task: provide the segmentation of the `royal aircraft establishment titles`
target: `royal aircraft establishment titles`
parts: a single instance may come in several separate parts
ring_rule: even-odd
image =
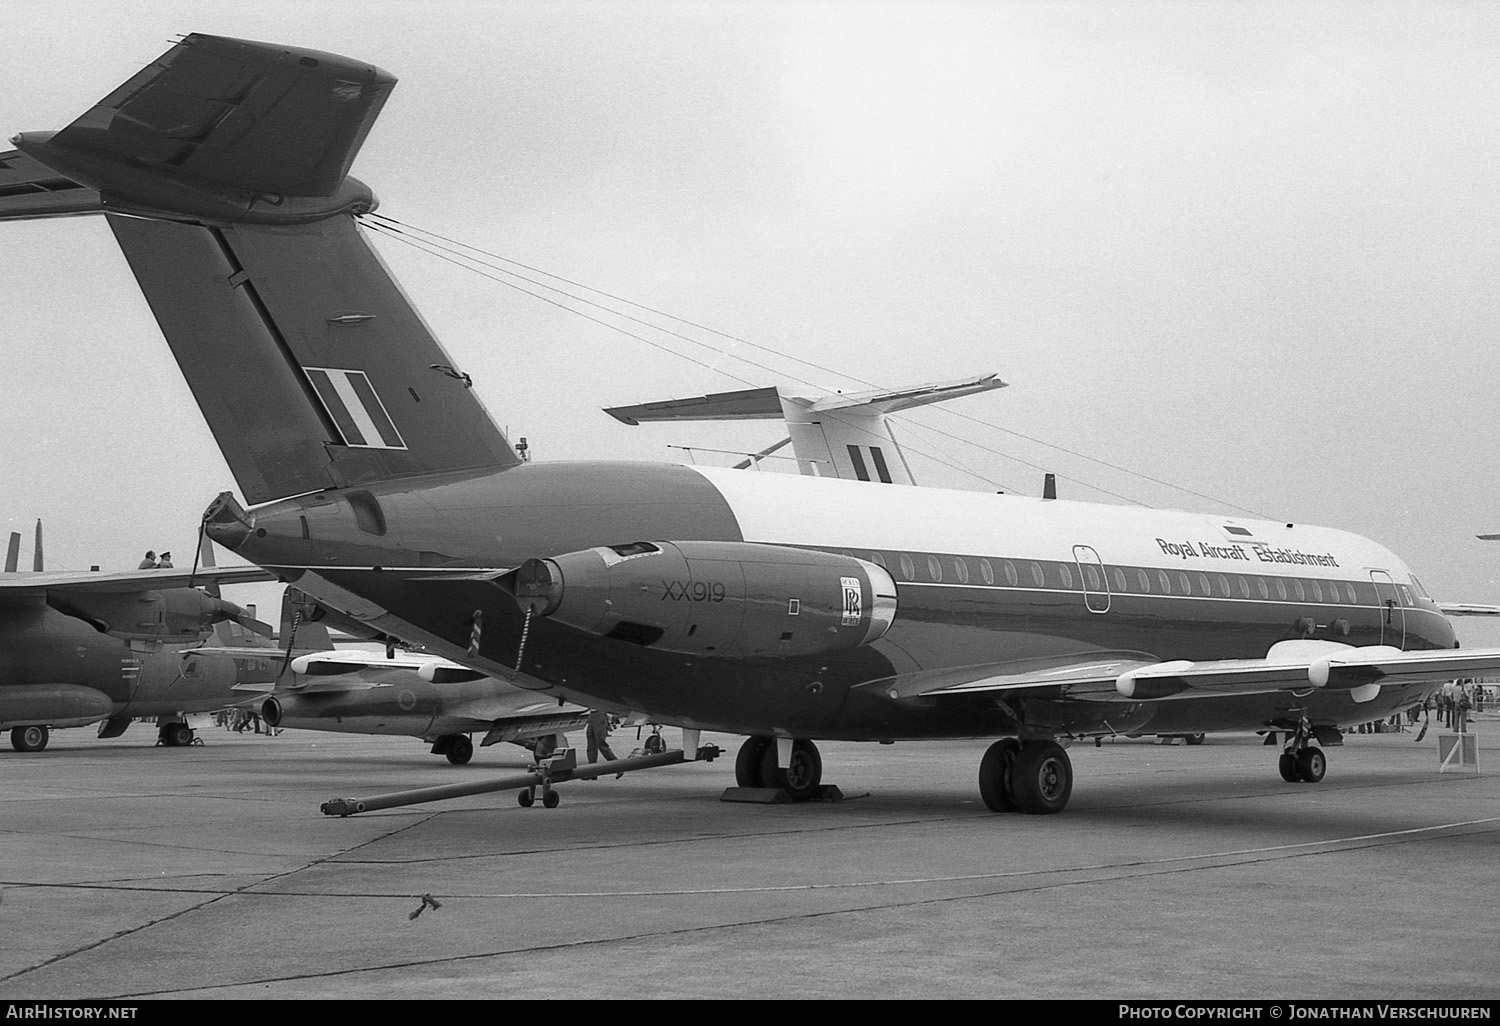
[[[1212,545],[1205,542],[1172,542],[1156,537],[1156,542],[1164,553],[1181,559],[1210,558],[1249,561],[1253,558],[1242,544]],[[1317,554],[1253,543],[1249,547],[1258,562],[1336,567],[1341,564],[1329,553]]]

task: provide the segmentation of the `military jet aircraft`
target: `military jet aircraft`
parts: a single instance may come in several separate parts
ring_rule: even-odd
[[[420,652],[397,651],[389,644],[384,655],[356,648],[337,648],[322,621],[328,613],[294,588],[287,588],[283,602],[279,649],[259,645],[219,648],[213,655],[260,664],[273,654],[278,663],[273,682],[240,684],[235,690],[247,694],[264,694],[258,708],[269,726],[353,733],[416,736],[431,744],[433,754],[443,755],[454,765],[468,764],[474,752],[471,733],[482,733],[481,747],[508,741],[534,749],[537,740],[585,729],[588,710],[521,688],[455,662]]]
[[[0,729],[10,728],[12,748],[26,753],[45,749],[52,729],[100,723],[99,737],[121,736],[134,718],[157,718],[160,743],[170,746],[190,745],[195,737],[183,714],[219,709],[243,698],[231,689],[240,682],[271,679],[277,662],[273,657],[236,666],[203,658],[206,643],[240,643],[255,632],[270,632],[246,610],[190,584],[211,585],[271,580],[271,575],[256,567],[146,570],[114,573],[42,571],[39,554],[32,573],[0,573]],[[7,571],[16,564],[8,556]]]
[[[348,170],[396,81],[375,66],[326,52],[191,34],[61,131],[21,133],[0,160],[0,218],[103,212],[252,510],[224,494],[206,512],[210,536],[349,618],[471,668],[591,705],[630,708],[684,728],[685,751],[697,751],[702,728],[749,734],[735,765],[739,783],[815,794],[823,771],[815,740],[988,739],[978,786],[988,808],[1053,814],[1066,807],[1074,782],[1065,742],[1110,734],[1266,730],[1285,736],[1277,768],[1287,782],[1317,783],[1342,726],[1386,716],[1419,702],[1445,680],[1494,672],[1500,650],[1455,651],[1454,630],[1405,564],[1383,546],[1344,531],[1264,520],[679,465],[523,462],[362,236],[357,217],[375,208],[375,195]]]

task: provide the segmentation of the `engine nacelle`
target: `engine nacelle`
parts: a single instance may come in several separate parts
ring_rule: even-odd
[[[662,542],[599,547],[526,562],[504,582],[534,615],[546,616],[599,636],[695,656],[742,657],[782,657],[822,655],[852,649],[880,638],[895,618],[897,603],[895,582],[881,566],[850,556],[774,545],[737,542]]]
[[[129,592],[89,592],[62,590],[48,593],[48,604],[64,614],[83,620],[99,631],[121,639],[178,642],[199,640],[212,632],[216,623],[232,620],[262,632],[267,629],[257,624],[247,611],[229,601],[213,597],[197,589],[172,588],[161,590],[151,589]]]

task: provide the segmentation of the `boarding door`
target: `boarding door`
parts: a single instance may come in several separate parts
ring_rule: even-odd
[[[1388,572],[1380,570],[1371,570],[1370,574],[1375,587],[1377,601],[1380,606],[1381,628],[1381,644],[1403,649],[1405,633],[1404,612],[1394,581]]]
[[[1105,613],[1110,609],[1111,599],[1104,567],[1096,551],[1091,547],[1083,545],[1074,545],[1073,552],[1078,566],[1087,608],[1094,613]]]

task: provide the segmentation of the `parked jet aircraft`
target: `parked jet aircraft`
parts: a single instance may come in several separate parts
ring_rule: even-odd
[[[333,54],[192,34],[65,129],[15,136],[18,152],[0,157],[0,217],[103,211],[249,504],[223,494],[206,512],[212,537],[353,619],[475,669],[590,704],[632,708],[683,728],[690,753],[705,727],[749,734],[736,763],[738,782],[812,793],[822,774],[815,739],[996,738],[979,765],[979,790],[990,809],[1060,812],[1072,792],[1072,766],[1060,741],[1116,733],[1187,733],[1239,729],[1286,732],[1278,768],[1287,781],[1320,781],[1341,725],[1381,718],[1419,702],[1443,680],[1494,672],[1500,650],[1456,651],[1452,627],[1398,556],[1348,532],[1297,524],[820,478],[656,464],[523,463],[367,244],[356,221],[376,200],[347,170],[395,83],[385,71]]]
[[[271,678],[275,659],[236,667],[203,659],[205,638],[214,633],[221,642],[242,642],[250,629],[267,630],[240,607],[187,584],[250,582],[272,579],[264,570],[244,568],[129,571],[120,573],[40,572],[0,574],[0,729],[11,728],[11,745],[20,752],[40,751],[48,744],[50,729],[100,723],[99,737],[119,737],[135,718],[157,717],[160,742],[173,746],[190,744],[194,737],[182,714],[221,708],[239,698],[231,689],[239,681]]]
[[[790,443],[800,471],[803,475],[910,485],[916,484],[903,451],[890,428],[888,414],[1007,386],[993,374],[896,390],[882,390],[809,398],[792,395],[776,386],[609,408],[604,411],[627,425],[666,421],[785,420],[790,436],[752,456],[737,468],[747,468]]]
[[[352,648],[336,649],[327,628],[312,618],[322,615],[315,602],[288,587],[282,608],[281,649],[245,646],[220,650],[224,656],[261,663],[271,654],[278,658],[277,671],[271,684],[242,684],[237,691],[266,694],[259,711],[270,726],[355,733],[415,736],[430,742],[433,751],[457,765],[469,763],[473,753],[472,733],[483,732],[481,747],[508,741],[528,747],[543,738],[585,728],[588,710],[524,689],[441,657],[388,649],[385,655]],[[291,659],[284,658],[286,646],[293,646]]]

